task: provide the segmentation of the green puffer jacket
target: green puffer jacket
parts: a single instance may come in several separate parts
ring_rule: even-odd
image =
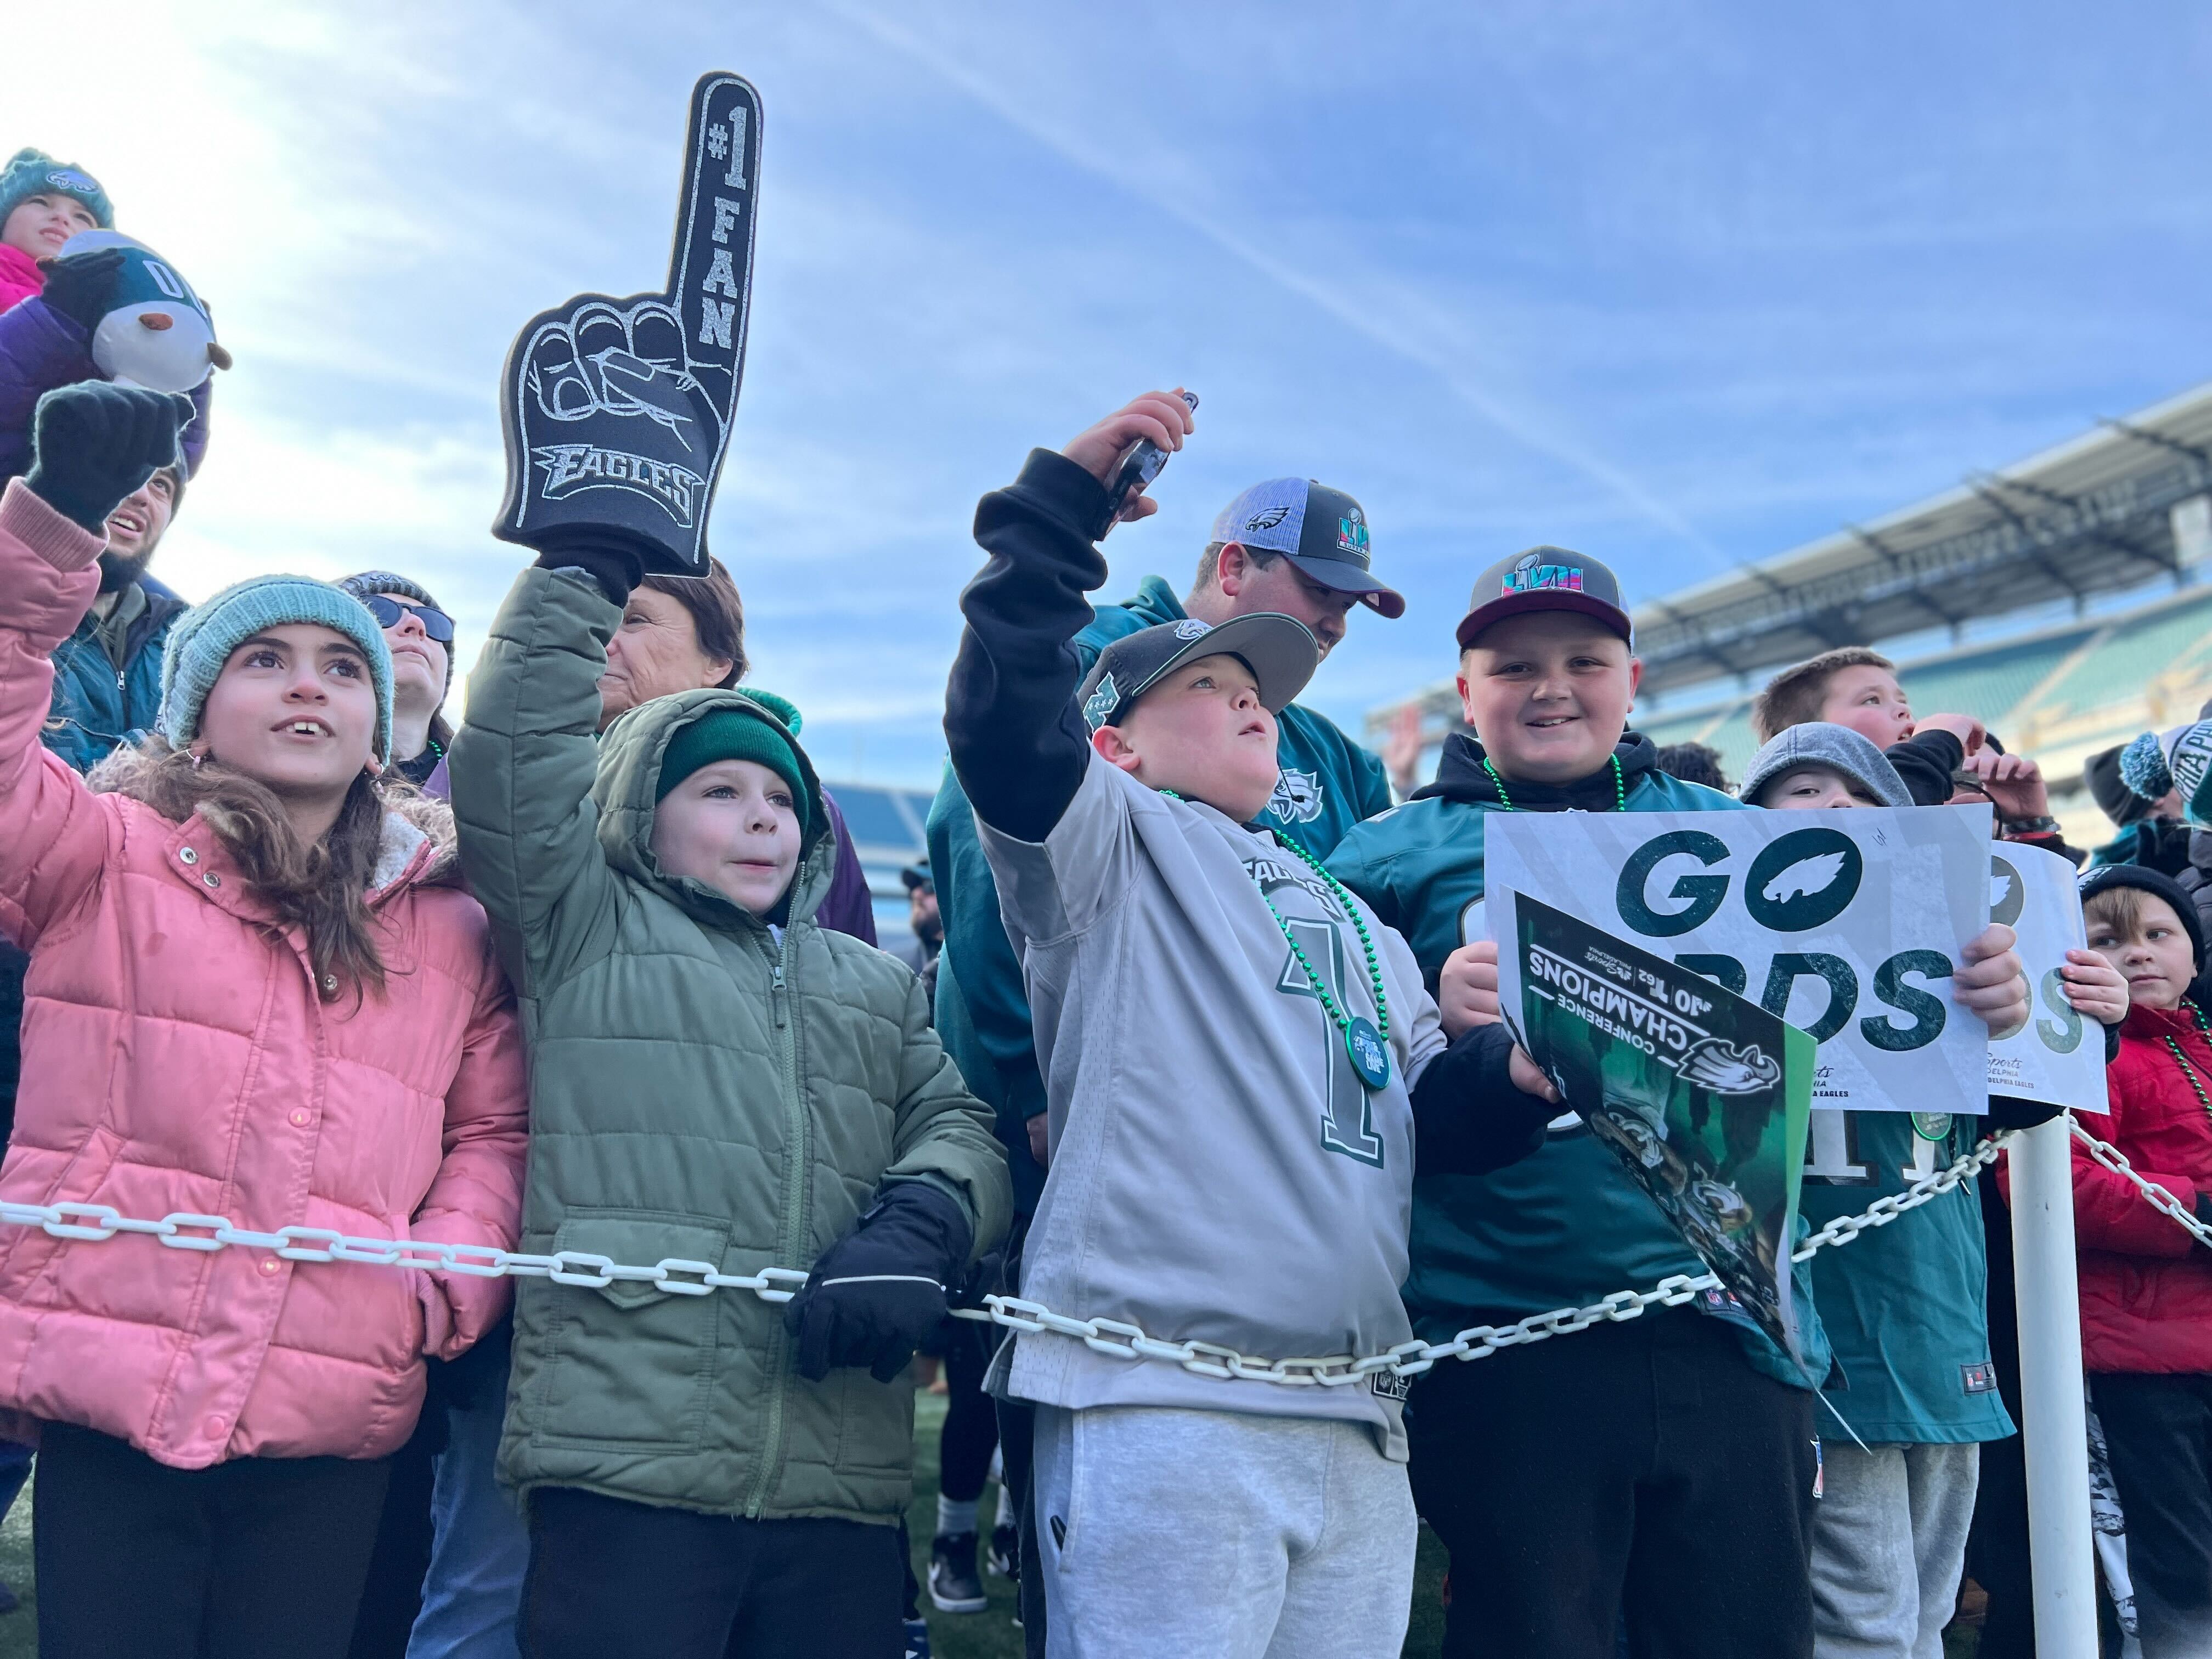
[[[631,1266],[681,1258],[746,1275],[769,1266],[802,1269],[848,1231],[884,1182],[921,1179],[954,1198],[971,1218],[977,1257],[1001,1238],[1010,1211],[1007,1172],[988,1117],[938,1046],[919,981],[897,959],[811,921],[835,861],[817,783],[806,768],[811,823],[781,945],[767,925],[694,880],[665,877],[649,850],[659,770],[672,735],[709,711],[734,708],[776,722],[740,691],[699,690],[641,705],[595,741],[599,677],[619,612],[585,574],[530,569],[507,597],[475,672],[451,764],[465,874],[487,909],[522,1005],[530,1050],[532,1135],[521,1250],[592,1252]],[[780,1307],[742,1290],[683,1296],[634,1281],[593,1288],[518,1279],[514,1370],[498,1474],[520,1494],[548,1485],[716,1514],[896,1522],[910,1496],[911,1376],[884,1386],[862,1369],[837,1369],[818,1385],[799,1378]]]

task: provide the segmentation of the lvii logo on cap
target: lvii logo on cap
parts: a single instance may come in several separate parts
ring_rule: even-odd
[[[1531,553],[1506,573],[1501,586],[1502,594],[1548,589],[1559,589],[1579,592],[1583,588],[1582,567],[1542,563],[1539,556]]]
[[[1337,545],[1339,550],[1365,559],[1370,545],[1369,533],[1361,509],[1354,505],[1345,516],[1340,517]]]

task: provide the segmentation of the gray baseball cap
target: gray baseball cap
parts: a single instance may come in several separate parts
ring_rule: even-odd
[[[1406,610],[1404,598],[1371,575],[1369,527],[1360,504],[1346,494],[1309,479],[1283,477],[1250,486],[1221,511],[1213,523],[1209,540],[1280,554],[1312,580],[1340,592],[1351,592],[1386,618],[1399,618]]]
[[[1295,618],[1278,613],[1258,612],[1243,615],[1214,627],[1192,617],[1155,625],[1113,641],[1101,653],[1078,693],[1086,726],[1091,732],[1121,722],[1137,701],[1180,664],[1198,658],[1224,654],[1238,657],[1253,672],[1263,706],[1277,714],[1302,690],[1319,664],[1320,649],[1312,634]]]
[[[1871,741],[1855,730],[1827,722],[1808,722],[1789,727],[1765,744],[1753,756],[1739,789],[1739,799],[1755,805],[1765,786],[1797,767],[1817,765],[1834,770],[1889,807],[1909,807],[1915,805],[1899,773]]]
[[[1533,611],[1558,610],[1589,616],[1632,644],[1631,623],[1615,573],[1601,562],[1563,547],[1540,545],[1503,558],[1485,569],[1474,582],[1468,612],[1457,628],[1455,638],[1462,649],[1471,647],[1481,632],[1500,619]]]

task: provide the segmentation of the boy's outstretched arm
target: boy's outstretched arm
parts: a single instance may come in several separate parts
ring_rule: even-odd
[[[1071,640],[1093,619],[1086,593],[1103,582],[1108,570],[1095,543],[1107,522],[1106,482],[1124,449],[1141,437],[1174,451],[1193,426],[1188,409],[1171,393],[1152,392],[1089,428],[1059,452],[1033,450],[1016,483],[982,498],[974,531],[989,561],[961,595],[966,623],[947,691],[945,728],[951,760],[975,811],[983,822],[1020,842],[1042,842],[1073,798],[1088,764],[1089,737],[1073,696],[1082,677]],[[1158,504],[1139,493],[1116,514],[1116,522],[1148,516]]]
[[[1474,1025],[1428,1061],[1411,1084],[1410,1097],[1415,1127],[1416,1174],[1483,1175],[1531,1155],[1542,1146],[1547,1123],[1563,1109],[1557,1092],[1532,1060],[1519,1049],[1503,1023]]]

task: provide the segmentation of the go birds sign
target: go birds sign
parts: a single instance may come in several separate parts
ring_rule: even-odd
[[[1818,1044],[1812,1107],[1980,1113],[1989,1090],[1987,1030],[1954,1004],[1948,985],[1965,945],[1990,922],[1990,811],[1977,806],[1805,812],[1492,815],[1486,820],[1486,878],[1492,898],[1522,892],[1719,983],[1809,1034]]]

